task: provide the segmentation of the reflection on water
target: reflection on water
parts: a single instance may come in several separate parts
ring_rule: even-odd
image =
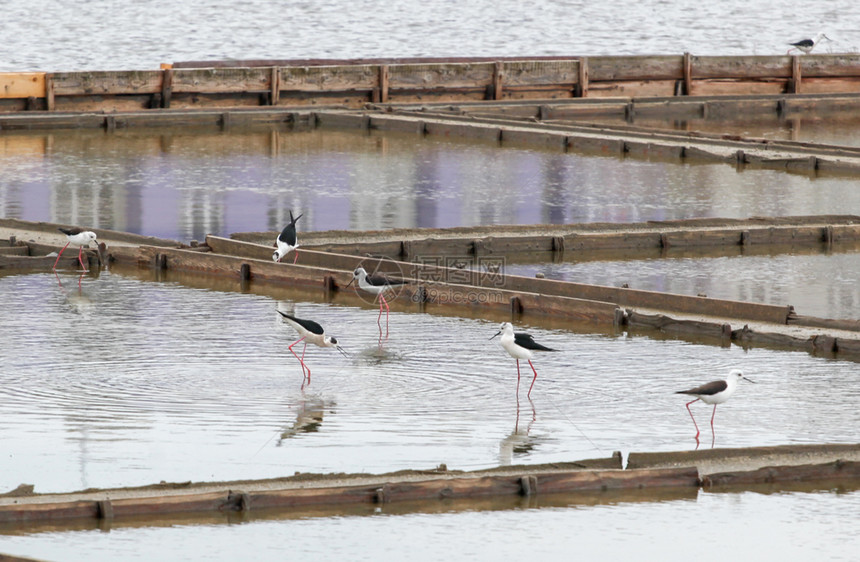
[[[643,252],[643,259],[630,259],[590,261],[576,261],[579,257],[571,251],[565,254],[566,261],[556,263],[518,264],[516,256],[506,263],[504,271],[510,274],[532,276],[539,272],[551,279],[618,287],[626,284],[631,288],[689,295],[705,295],[714,298],[794,306],[798,314],[825,318],[860,319],[860,292],[856,272],[860,270],[860,252],[854,245],[827,252],[822,248],[795,249],[788,253],[749,255],[741,248],[732,248],[713,257],[694,252],[688,256],[682,251],[671,251],[661,256],[658,252]]]
[[[415,305],[395,299],[391,304],[391,334],[384,357],[361,350],[378,350],[377,307],[348,294],[335,294],[331,302],[309,299],[306,292],[256,286],[244,293],[189,288],[172,282],[151,282],[110,271],[82,279],[80,295],[89,301],[78,310],[67,303],[79,276],[61,274],[62,288],[53,274],[0,276],[0,331],[6,339],[0,349],[0,414],[4,454],[0,491],[30,482],[41,492],[190,480],[199,481],[276,477],[301,472],[376,472],[433,467],[445,462],[452,470],[492,467],[509,459],[522,463],[562,462],[610,455],[612,451],[682,450],[695,447],[683,399],[672,392],[725,375],[730,367],[741,366],[757,383],[722,408],[716,447],[789,444],[793,442],[855,442],[860,413],[852,406],[856,364],[764,349],[719,348],[672,340],[583,333],[562,323],[518,323],[545,344],[562,351],[541,357],[541,381],[518,411],[509,356],[485,336],[497,328],[499,318],[461,318],[418,313]],[[313,382],[302,391],[300,369],[286,348],[296,337],[275,311],[280,301],[291,302],[297,315],[317,319],[354,352],[350,358],[310,345],[305,355],[314,367]]]
[[[685,165],[498,146],[493,143],[454,141],[412,135],[327,131],[292,131],[276,128],[222,133],[210,130],[180,131],[57,132],[33,136],[16,134],[0,137],[5,172],[0,177],[0,213],[6,217],[113,229],[180,240],[202,240],[205,235],[252,231],[279,231],[288,221],[289,209],[306,214],[300,226],[306,230],[473,226],[478,225],[597,222],[631,222],[697,217],[743,217],[841,213],[860,208],[860,195],[852,180],[791,175],[772,170],[738,170],[725,164]]]

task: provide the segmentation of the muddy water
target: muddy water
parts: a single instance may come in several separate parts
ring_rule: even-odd
[[[731,367],[740,366],[758,385],[747,384],[717,415],[716,445],[727,447],[814,442],[854,442],[860,416],[854,407],[857,364],[759,349],[749,351],[623,335],[583,333],[575,326],[533,324],[527,327],[539,341],[562,351],[540,355],[534,362],[539,374],[530,402],[523,386],[517,406],[516,365],[493,340],[500,319],[448,317],[416,313],[410,304],[395,301],[390,319],[391,337],[379,351],[376,307],[350,294],[340,295],[332,302],[310,299],[307,294],[252,286],[247,292],[225,292],[146,280],[148,274],[104,272],[97,277],[71,275],[33,274],[0,277],[0,331],[6,339],[0,349],[0,413],[4,451],[0,490],[31,482],[42,492],[190,480],[203,481],[272,477],[302,472],[381,472],[406,468],[432,468],[443,462],[453,469],[474,469],[514,463],[538,463],[607,456],[613,452],[675,450],[695,447],[693,425],[676,391],[725,375]],[[346,359],[331,349],[308,348],[305,361],[312,370],[312,382],[303,391],[301,369],[286,347],[297,338],[275,313],[278,305],[321,323],[352,355]],[[710,446],[709,407],[693,405],[705,434],[704,446]]]
[[[48,134],[0,136],[3,173],[0,177],[0,216],[113,229],[186,241],[236,232],[281,230],[292,209],[305,214],[299,226],[305,230],[472,226],[477,225],[597,222],[631,222],[699,217],[731,217],[860,213],[860,193],[853,178],[810,177],[769,170],[738,170],[726,164],[692,165],[580,155],[479,142],[453,141],[407,135],[328,131],[293,132],[276,128],[219,133],[210,129],[178,131],[59,132]]]
[[[671,251],[662,253],[658,250],[624,254],[616,258],[610,253],[605,254],[565,252],[565,261],[530,263],[538,256],[509,256],[504,260],[503,273],[531,276],[542,273],[546,278],[617,287],[626,283],[631,288],[689,295],[705,295],[714,298],[794,306],[798,314],[825,318],[860,319],[860,288],[857,283],[856,272],[860,270],[860,249],[854,244],[827,250],[823,247],[774,248],[778,253],[755,253],[738,248],[723,248],[712,251]]]

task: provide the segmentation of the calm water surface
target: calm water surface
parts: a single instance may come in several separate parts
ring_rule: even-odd
[[[471,226],[475,225],[598,222],[632,222],[700,217],[782,216],[812,214],[860,214],[860,192],[853,178],[814,178],[768,170],[738,170],[726,164],[684,165],[497,146],[491,143],[449,141],[406,135],[384,135],[329,131],[290,132],[273,130],[221,133],[209,131],[181,132],[173,131],[78,132],[0,136],[0,153],[5,167],[0,179],[0,214],[8,218],[78,224],[183,240],[202,240],[206,234],[228,235],[233,232],[281,230],[292,209],[305,213],[300,226],[304,230]]]
[[[717,348],[682,342],[581,333],[568,327],[530,325],[537,338],[564,351],[539,358],[534,404],[514,401],[513,363],[489,338],[497,320],[418,315],[396,306],[386,355],[376,357],[375,310],[353,298],[327,303],[289,292],[215,292],[109,272],[80,280],[67,274],[9,276],[0,278],[0,420],[0,491],[28,481],[40,492],[153,482],[279,476],[298,471],[376,471],[437,466],[468,468],[603,456],[615,451],[692,449],[691,424],[674,390],[722,375],[739,364],[760,384],[745,387],[717,416],[717,446],[857,441],[856,365],[795,353]],[[445,142],[266,131],[261,134],[0,135],[0,216],[73,223],[185,239],[238,231],[280,229],[289,208],[303,210],[307,230],[611,220],[622,222],[670,218],[860,212],[856,182],[709,166],[688,167]],[[197,59],[396,56],[666,54],[782,54],[789,42],[823,30],[836,41],[823,50],[858,52],[860,9],[847,0],[816,4],[799,0],[762,4],[728,0],[713,2],[492,2],[471,2],[250,2],[149,0],[132,3],[10,0],[4,3],[0,71],[154,69],[163,62]],[[858,494],[702,494],[695,500],[367,517],[341,517],[223,526],[208,525],[55,533],[1,539],[0,551],[59,560],[106,558],[222,559],[248,556],[277,560],[293,552],[317,559],[427,559],[434,557],[485,559],[540,554],[543,559],[636,552],[645,559],[806,558],[848,559],[856,550]],[[313,383],[302,393],[299,369],[285,348],[295,337],[274,312],[279,304],[320,321],[343,340],[353,359],[315,348],[307,352]],[[733,540],[702,546],[702,529],[718,524]],[[853,130],[835,129],[819,138],[852,137]]]
[[[860,249],[852,246],[829,253],[822,248],[785,248],[785,253],[758,255],[741,252],[725,255],[698,255],[694,252],[672,251],[663,256],[656,253],[644,259],[604,259],[581,262],[575,252],[566,252],[567,261],[556,263],[517,263],[517,257],[509,257],[502,271],[510,274],[532,276],[540,272],[550,279],[618,287],[626,283],[630,288],[690,295],[704,294],[713,298],[794,306],[797,314],[827,318],[860,319],[860,289],[857,282],[857,273],[860,269]]]
[[[752,492],[723,494],[700,493],[689,498],[642,502],[609,500],[593,505],[546,495],[524,506],[481,510],[459,509],[444,501],[430,513],[397,514],[399,507],[385,507],[373,515],[257,521],[241,524],[155,527],[44,533],[27,536],[2,537],[4,551],[55,560],[147,560],[156,557],[166,560],[226,560],[246,557],[251,551],[258,560],[283,560],[285,556],[321,560],[437,560],[441,557],[459,560],[489,560],[512,559],[569,560],[572,554],[594,560],[607,556],[622,559],[634,550],[639,560],[697,560],[718,562],[730,558],[778,561],[793,559],[851,561],[860,547],[854,514],[860,507],[860,492],[831,490],[814,493],[786,492],[766,495]],[[702,544],[703,529],[713,529],[729,538]]]
[[[399,0],[382,4],[369,0],[343,2],[338,0],[269,2],[265,0],[250,0],[238,4],[224,0],[192,0],[179,3],[163,0],[117,3],[106,0],[72,3],[55,0],[7,0],[4,4],[4,40],[0,48],[0,71],[31,70],[59,71],[158,68],[160,63],[188,60],[456,56],[676,54],[688,52],[698,55],[762,55],[785,54],[789,43],[824,30],[834,42],[821,44],[820,51],[857,52],[860,48],[860,11],[852,0],[838,0],[817,4],[796,0],[759,3],[730,0],[710,2],[651,0],[612,3],[538,0],[527,4],[513,0],[467,2]]]
[[[530,328],[538,340],[563,351],[536,358],[539,376],[530,402],[515,397],[515,364],[490,337],[497,331],[498,321],[413,313],[409,303],[398,303],[391,317],[391,337],[380,354],[375,306],[343,293],[333,302],[308,302],[305,295],[286,292],[272,294],[210,291],[104,271],[98,278],[83,277],[79,291],[75,275],[39,274],[0,277],[0,330],[8,340],[0,349],[0,415],[3,450],[0,490],[31,482],[39,492],[68,491],[90,487],[130,486],[162,481],[204,481],[271,477],[303,472],[382,472],[407,468],[432,468],[443,462],[453,469],[474,469],[514,463],[540,463],[607,456],[614,451],[682,450],[695,447],[691,422],[676,391],[726,375],[730,367],[741,366],[758,385],[748,385],[717,415],[717,445],[731,447],[818,442],[855,442],[860,414],[855,407],[857,364],[760,349],[722,348],[669,340],[581,333],[571,328],[537,324]],[[308,348],[306,361],[312,370],[312,384],[302,391],[300,367],[286,349],[297,337],[275,312],[278,305],[319,322],[353,354],[348,360],[331,349]],[[710,408],[695,409],[705,425]]]

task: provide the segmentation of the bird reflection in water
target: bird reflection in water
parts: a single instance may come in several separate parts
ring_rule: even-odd
[[[89,296],[83,293],[82,288],[82,279],[89,273],[85,272],[81,273],[78,278],[78,288],[77,293],[70,293],[63,285],[60,277],[55,270],[54,274],[57,280],[59,289],[63,296],[65,304],[67,304],[71,312],[78,314],[83,314],[89,311],[93,304]]]
[[[532,416],[528,417],[528,409],[524,413],[522,423],[520,417],[520,404],[518,399],[517,404],[516,417],[514,430],[500,442],[499,462],[501,466],[509,466],[513,464],[513,457],[518,457],[527,456],[533,451],[536,446],[536,439],[529,434],[536,419],[536,411],[533,401],[528,400]]]
[[[332,401],[328,401],[318,396],[304,397],[299,403],[298,409],[296,413],[295,421],[281,432],[278,440],[275,446],[280,446],[284,440],[293,438],[301,434],[318,432],[322,424],[326,410],[333,408],[336,404]]]

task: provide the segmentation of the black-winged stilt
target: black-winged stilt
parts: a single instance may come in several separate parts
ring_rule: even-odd
[[[277,248],[273,254],[273,261],[279,262],[291,251],[296,251],[294,261],[295,265],[298,256],[297,249],[299,245],[297,239],[296,222],[304,215],[302,214],[294,218],[290,209],[290,222],[282,231],[278,236],[276,240],[276,244]]]
[[[711,421],[712,435],[714,434],[714,429],[713,424],[717,405],[725,402],[732,396],[736,389],[739,381],[742,379],[752,383],[754,382],[744,376],[741,370],[736,369],[731,370],[726,380],[713,381],[691,389],[682,391],[677,391],[676,394],[683,394],[697,397],[686,405],[697,431],[695,438],[697,442],[700,434],[697,424],[690,408],[691,404],[700,400],[705,403],[714,405]]]
[[[71,244],[79,246],[79,253],[78,260],[82,267],[85,273],[87,268],[82,259],[82,250],[84,246],[89,247],[90,242],[97,242],[97,237],[94,232],[81,229],[77,227],[65,229],[61,227],[57,229],[62,233],[66,235],[68,242],[60,251],[52,268],[55,269],[64,250]]]
[[[380,309],[378,319],[378,324],[381,338],[381,316],[384,305],[386,314],[386,339],[389,334],[388,326],[389,312],[389,306],[384,296],[385,292],[404,285],[407,281],[400,279],[393,279],[380,275],[369,275],[363,267],[359,267],[353,271],[353,279],[348,283],[347,288],[356,281],[360,289],[375,295],[379,301]]]
[[[794,50],[799,50],[805,54],[809,54],[820,41],[823,40],[832,41],[823,33],[818,33],[814,39],[804,39],[788,44],[793,47],[787,51],[787,54]]]
[[[306,380],[309,385],[311,372],[309,367],[304,364],[303,359],[306,347],[309,342],[320,347],[334,347],[342,354],[346,356],[346,352],[341,347],[335,337],[327,336],[322,326],[318,323],[311,320],[301,319],[278,310],[279,314],[284,317],[285,321],[294,328],[301,337],[288,347],[290,351],[299,361],[302,367],[303,373],[303,378],[302,389]],[[302,341],[304,342],[303,350],[300,358],[293,350],[293,346]]]
[[[530,334],[524,333],[515,333],[511,323],[506,322],[501,324],[500,330],[490,338],[491,340],[497,336],[501,335],[500,341],[502,346],[512,357],[516,359],[518,376],[517,383],[517,396],[520,379],[519,359],[526,359],[534,372],[534,376],[527,395],[530,399],[530,394],[537,377],[536,371],[531,361],[533,355],[533,351],[557,351],[536,342]]]

